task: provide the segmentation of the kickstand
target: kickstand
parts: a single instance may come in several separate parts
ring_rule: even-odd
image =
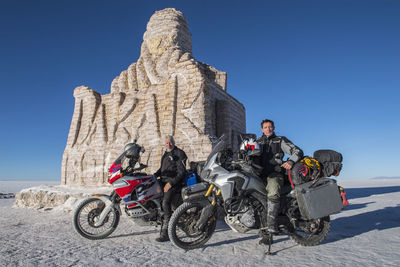
[[[270,232],[268,235],[268,250],[264,253],[267,255],[273,255],[273,253],[271,253],[271,248],[273,241],[273,236]]]
[[[263,236],[263,238],[259,241],[259,245],[260,244],[268,245],[268,250],[264,253],[267,255],[271,255],[275,254],[271,252],[271,248],[273,241],[273,235],[272,233],[268,233]]]

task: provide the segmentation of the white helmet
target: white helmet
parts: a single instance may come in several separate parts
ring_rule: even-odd
[[[243,151],[250,152],[260,150],[260,145],[253,139],[254,138],[244,139],[240,146],[240,150]]]

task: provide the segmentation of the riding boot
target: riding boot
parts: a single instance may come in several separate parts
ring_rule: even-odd
[[[280,202],[279,200],[272,199],[268,199],[267,221],[267,229],[269,233],[274,234],[278,233],[279,232],[277,226],[277,219],[279,210]]]
[[[157,238],[156,239],[157,242],[162,242],[169,241],[168,231],[168,227],[169,219],[167,216],[166,218],[164,218],[161,225],[160,236]]]

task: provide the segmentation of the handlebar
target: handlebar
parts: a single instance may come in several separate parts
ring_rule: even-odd
[[[140,163],[138,164],[140,164],[139,167],[135,168],[133,168],[130,166],[129,166],[126,168],[125,169],[123,172],[125,175],[128,175],[137,171],[139,171],[148,167],[148,165]]]

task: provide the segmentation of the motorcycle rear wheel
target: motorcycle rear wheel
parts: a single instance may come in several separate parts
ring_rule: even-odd
[[[98,239],[102,239],[110,235],[116,228],[119,222],[120,214],[118,210],[114,208],[108,214],[103,223],[103,224],[96,226],[95,223],[105,206],[105,203],[101,199],[97,198],[89,198],[80,203],[80,204],[75,211],[73,219],[73,224],[76,231],[82,236],[86,238],[94,240]]]
[[[322,242],[326,237],[330,229],[330,218],[331,217],[327,216],[322,218],[306,222],[307,223],[303,222],[303,227],[297,227],[294,231],[290,236],[295,242],[301,245],[306,246],[314,246]]]
[[[211,237],[215,230],[216,226],[216,219],[214,216],[209,219],[206,225],[204,230],[202,232],[198,231],[195,227],[196,222],[199,220],[203,206],[198,203],[193,203],[185,202],[176,209],[170,219],[168,227],[168,231],[169,237],[172,243],[177,247],[185,250],[189,250],[199,248],[203,246]]]

